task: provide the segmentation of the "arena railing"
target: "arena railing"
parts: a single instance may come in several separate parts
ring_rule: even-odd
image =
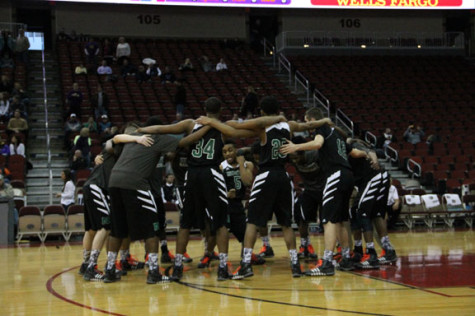
[[[294,89],[295,93],[298,93],[299,87],[302,87],[306,95],[306,106],[308,107],[310,103],[310,87],[309,80],[299,71],[295,71],[294,80]]]
[[[45,58],[45,53],[44,48],[41,50],[42,62],[42,74],[43,96],[43,100],[45,120],[45,133],[46,141],[47,163],[47,167],[49,170],[49,193],[48,191],[49,199],[49,205],[53,204],[53,177],[52,164],[51,149],[50,142],[49,123],[48,108],[47,87],[46,83],[47,79],[46,75]]]
[[[391,161],[391,162],[396,163],[399,159],[398,151],[390,146],[386,146],[384,150],[385,156],[385,157]]]
[[[279,54],[278,63],[278,72],[281,73],[284,68],[288,73],[288,85],[291,86],[292,84],[292,66],[288,59],[282,54]]]
[[[414,175],[420,178],[421,176],[422,171],[421,166],[420,164],[411,158],[410,157],[407,161],[406,166],[407,170],[414,176]]]
[[[352,120],[345,114],[344,113],[341,109],[337,109],[336,111],[335,122],[337,126],[341,126],[348,130],[350,132],[350,136],[353,137],[354,137],[354,124]]]
[[[365,141],[372,145],[374,147],[376,147],[377,143],[377,138],[374,134],[369,131],[366,131],[365,134]]]
[[[323,113],[326,117],[330,117],[330,103],[329,99],[324,96],[318,89],[314,89],[313,92],[313,103],[314,107],[320,107],[322,108],[324,113]]]
[[[279,34],[276,38],[276,48],[278,53],[286,49],[333,49],[337,48],[348,49],[408,49],[415,50],[419,49],[458,50],[463,50],[465,44],[463,32],[348,32],[344,31],[340,32],[314,31],[287,31]]]

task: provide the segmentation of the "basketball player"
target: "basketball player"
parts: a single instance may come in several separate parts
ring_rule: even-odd
[[[317,215],[318,211],[321,207],[322,201],[323,190],[325,183],[322,171],[318,163],[318,151],[314,150],[312,151],[298,151],[289,155],[291,163],[302,178],[304,189],[298,198],[296,206],[297,206],[294,217],[299,229],[301,244],[299,250],[299,258],[318,259],[310,240],[308,229],[311,222],[317,222]],[[297,136],[292,139],[293,143],[297,144],[306,142],[303,137]]]
[[[112,145],[119,143],[135,142],[149,148],[153,143],[153,139],[146,135],[139,136],[123,135],[117,135],[106,143],[106,147],[102,154],[97,156],[95,160],[96,166],[92,171],[90,176],[83,186],[84,199],[85,233],[83,241],[84,249],[85,253],[89,252],[90,256],[81,266],[83,277],[86,281],[103,279],[103,274],[95,268],[102,248],[109,234],[110,228],[110,211],[109,202],[108,183],[111,172],[117,158],[120,154],[122,147]],[[136,124],[132,126],[133,131],[137,128]]]
[[[156,235],[159,229],[159,223],[156,204],[150,189],[149,178],[161,156],[167,152],[175,150],[178,146],[182,147],[193,143],[202,137],[209,129],[204,129],[181,139],[168,135],[152,135],[154,142],[151,147],[144,147],[130,143],[125,145],[121,155],[114,167],[109,182],[109,188],[112,209],[111,216],[111,235],[109,239],[109,247],[107,265],[105,272],[104,282],[108,283],[120,280],[120,276],[115,273],[115,262],[122,239],[130,237],[131,241],[145,239],[145,249],[148,254],[148,261],[149,269],[147,277],[147,284],[154,284],[160,282],[169,282],[168,278],[161,275],[158,268],[158,239]],[[162,126],[162,130],[173,133],[176,126]]]
[[[344,223],[348,221],[349,200],[353,189],[354,182],[351,167],[348,162],[348,150],[346,142],[338,133],[335,128],[328,125],[324,125],[316,130],[316,135],[314,140],[301,144],[294,144],[291,142],[282,146],[281,153],[288,154],[301,150],[319,150],[320,160],[320,165],[325,174],[326,179],[325,186],[323,193],[322,212],[322,221],[324,228],[325,249],[322,262],[319,266],[306,272],[307,275],[314,276],[329,276],[334,275],[335,268],[332,262],[334,250],[338,239],[342,247],[342,259],[339,264],[339,269],[344,270],[354,270],[353,264],[350,260],[349,238],[348,233],[344,227]],[[321,111],[315,107],[306,111],[305,118],[306,122],[318,120],[323,117]],[[355,151],[354,156],[362,155],[366,156],[366,152],[356,153]]]
[[[379,204],[377,200],[380,194],[380,190],[382,183],[382,179],[377,160],[376,154],[370,150],[368,146],[362,142],[356,139],[348,139],[350,147],[365,151],[371,159],[349,157],[349,162],[353,170],[353,173],[358,193],[350,212],[350,221],[355,245],[353,259],[356,262],[355,267],[359,269],[379,269],[379,263],[373,240],[373,227],[372,220],[376,217],[381,215],[381,210],[378,209]],[[362,232],[366,243],[366,252],[363,256],[362,237]]]
[[[246,227],[246,215],[242,201],[245,197],[247,187],[252,185],[254,165],[251,161],[245,161],[244,150],[237,150],[235,142],[227,139],[223,147],[223,160],[220,165],[220,169],[224,177],[227,189],[228,206],[227,211],[228,216],[227,225],[229,229],[241,244],[244,240],[244,236]],[[207,267],[212,259],[213,250],[216,242],[214,236],[210,236],[207,241],[208,248],[198,267],[199,268]],[[264,264],[266,260],[253,254],[252,259],[252,264]]]

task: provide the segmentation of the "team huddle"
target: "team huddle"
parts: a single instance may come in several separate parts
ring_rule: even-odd
[[[217,281],[237,280],[253,276],[253,265],[265,263],[265,258],[274,255],[266,237],[268,221],[275,217],[282,230],[283,238],[289,253],[292,277],[333,275],[336,270],[373,269],[396,260],[396,253],[389,240],[385,219],[390,181],[388,174],[378,166],[376,157],[365,144],[356,140],[347,141],[343,132],[314,108],[307,110],[304,123],[289,121],[279,114],[279,105],[274,97],[263,97],[260,106],[262,116],[241,122],[231,121],[224,123],[219,120],[222,101],[213,97],[205,101],[206,115],[194,120],[186,120],[170,125],[163,125],[151,118],[144,127],[130,126],[125,133],[115,136],[96,159],[96,166],[84,187],[85,214],[84,259],[80,272],[86,280],[102,280],[106,283],[118,281],[126,270],[145,266],[130,257],[128,250],[130,241],[145,240],[145,246],[148,284],[176,281],[182,279],[184,263],[192,261],[186,252],[191,229],[200,229],[206,238],[205,254],[198,267],[206,267],[212,259],[219,260]],[[180,213],[180,226],[177,236],[175,260],[171,260],[166,243],[164,208],[159,192],[154,184],[156,166],[162,156],[172,157],[172,165],[178,184],[177,197]],[[318,259],[309,239],[308,224],[317,221],[317,214],[324,231],[324,250],[322,259],[313,269],[301,271],[301,258]],[[228,256],[229,230],[242,245],[241,264],[233,274],[228,269]],[[231,138],[259,138],[253,152],[257,157],[253,162],[245,157],[246,149],[238,149]],[[297,200],[292,180],[286,170],[287,163],[292,164],[303,179],[303,191]],[[97,262],[101,249],[107,240],[107,263],[103,274],[97,269]],[[373,225],[381,239],[383,254],[379,259],[374,248]],[[159,269],[159,242],[162,247],[162,262],[174,262],[163,276]],[[265,244],[258,256],[252,252],[259,233]],[[314,137],[310,141],[297,137],[291,138],[295,132],[312,131]],[[298,224],[302,246],[297,250],[295,233],[291,226],[294,221]],[[246,195],[246,187],[250,187],[247,213],[242,203]],[[358,193],[350,209],[350,198],[355,187]],[[354,239],[354,250],[350,253],[351,231]],[[366,242],[366,252],[363,253],[362,234]],[[338,243],[341,250],[334,254]],[[213,252],[216,244],[219,253]],[[181,138],[171,134],[186,135]]]

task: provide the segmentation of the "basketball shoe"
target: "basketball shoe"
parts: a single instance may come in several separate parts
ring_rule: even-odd
[[[163,283],[167,283],[171,282],[170,278],[166,276],[161,275],[158,269],[158,268],[155,270],[149,270],[147,275],[147,279],[146,283],[149,284]]]
[[[237,280],[242,279],[253,276],[254,275],[251,264],[249,263],[245,263],[241,261],[240,265],[235,272],[232,277],[232,279]]]
[[[263,245],[258,255],[265,258],[269,258],[274,257],[274,253],[272,247],[269,245]]]
[[[104,279],[104,275],[101,271],[97,270],[97,266],[92,266],[94,267],[87,268],[83,276],[84,280],[89,281],[103,281]]]
[[[308,276],[333,276],[335,273],[335,268],[331,261],[325,260],[321,260],[321,262],[318,266],[313,269],[307,271],[304,273]]]

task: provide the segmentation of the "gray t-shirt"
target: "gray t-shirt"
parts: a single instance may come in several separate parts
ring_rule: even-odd
[[[150,147],[146,147],[140,144],[134,143],[127,143],[124,147],[121,156],[117,161],[112,171],[109,181],[109,187],[137,190],[150,190],[149,179],[157,164],[161,156],[166,153],[171,151],[175,151],[181,139],[170,135],[150,135],[154,140],[154,144]],[[137,136],[142,134],[133,134]]]

